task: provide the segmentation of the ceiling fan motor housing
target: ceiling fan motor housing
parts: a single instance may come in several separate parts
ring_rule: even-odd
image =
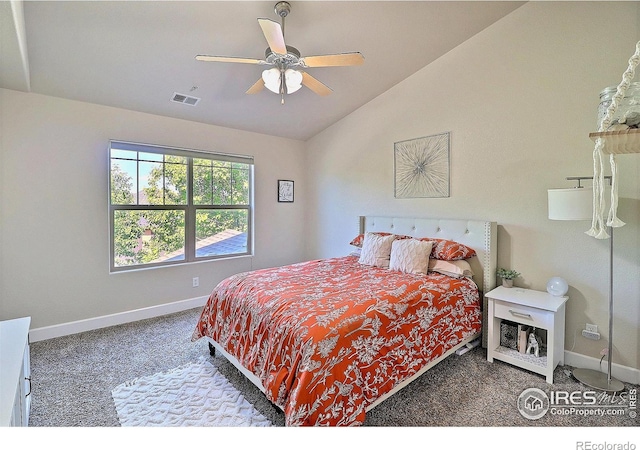
[[[287,2],[285,1],[281,1],[277,3],[276,2],[274,9],[277,15],[283,18],[287,16],[291,9],[291,5]]]
[[[286,44],[287,53],[286,55],[282,55],[274,53],[269,46],[265,51],[265,61],[269,64],[277,66],[284,66],[288,67],[300,65],[300,58],[301,54],[297,48],[287,45]]]

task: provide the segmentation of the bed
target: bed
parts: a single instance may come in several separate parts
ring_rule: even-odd
[[[361,425],[369,411],[454,352],[477,343],[482,333],[484,293],[496,286],[496,223],[487,221],[381,217],[359,217],[358,233],[351,243],[358,253],[236,274],[220,282],[212,292],[195,327],[192,340],[207,338],[211,349],[223,354],[284,413],[286,426],[326,425],[331,426]],[[422,255],[426,249],[429,264],[441,259],[467,265],[460,273],[428,271],[406,262],[406,255]],[[378,258],[372,263],[367,259],[375,245],[378,250],[388,245],[393,249],[389,263]]]

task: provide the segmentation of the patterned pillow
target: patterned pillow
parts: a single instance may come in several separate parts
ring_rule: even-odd
[[[391,235],[391,234],[384,236],[372,233],[366,233],[363,240],[361,255],[360,254],[359,262],[364,265],[374,266],[388,269],[390,260],[391,247],[396,235]]]
[[[419,240],[433,241],[433,247],[431,253],[431,258],[447,261],[461,260],[470,258],[476,255],[476,251],[471,248],[457,242],[445,239],[429,238],[422,238]]]
[[[432,242],[428,241],[422,241],[414,239],[401,239],[392,241],[389,269],[414,274],[427,274],[429,263],[429,257],[432,247]]]

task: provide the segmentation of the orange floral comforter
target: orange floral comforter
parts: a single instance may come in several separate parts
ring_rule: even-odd
[[[367,406],[421,369],[425,365],[468,337],[481,331],[480,295],[474,281],[437,274],[413,275],[359,264],[357,257],[347,256],[237,274],[222,281],[212,292],[193,333],[193,341],[205,336],[212,338],[262,381],[268,398],[283,409],[287,425],[358,425],[363,423]]]

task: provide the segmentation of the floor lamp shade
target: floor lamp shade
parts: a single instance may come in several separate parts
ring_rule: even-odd
[[[592,220],[593,194],[593,188],[568,188],[566,189],[548,189],[548,215],[551,220]]]

